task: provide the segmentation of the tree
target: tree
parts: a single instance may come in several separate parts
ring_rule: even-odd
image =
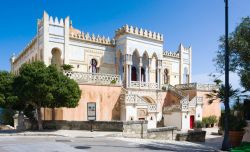
[[[224,89],[225,91],[225,86],[220,79],[215,79],[214,81],[216,85],[217,87],[218,85],[218,89],[213,89],[210,93],[206,94],[206,96],[209,100],[208,101],[209,104],[212,104],[215,100],[220,99],[221,102],[224,102],[225,100],[225,94]],[[233,89],[231,85],[229,87],[229,97],[232,98],[236,98],[239,92],[239,90],[237,89]]]
[[[13,118],[14,110],[12,109],[16,109],[15,110],[19,108],[16,103],[18,99],[17,96],[14,95],[13,88],[12,84],[13,84],[14,79],[14,75],[6,71],[0,71],[0,107],[5,109],[3,109],[1,110],[1,114],[0,118],[2,122],[0,122],[5,124],[12,125],[13,125]]]
[[[10,73],[6,71],[0,71],[0,107],[8,109],[14,108],[12,107],[15,106],[15,103],[17,100],[18,99],[17,96],[14,95],[13,88],[12,84],[13,84],[14,79],[14,75],[13,75]]]
[[[63,75],[63,73],[57,70],[57,68],[53,66],[46,67],[46,66],[43,62],[37,61],[39,62],[34,62],[30,64],[23,64],[20,70],[20,74],[15,78],[14,83],[14,89],[21,102],[26,106],[32,106],[36,109],[37,113],[38,127],[40,131],[42,129],[41,110],[42,107],[46,107],[50,108],[57,107],[76,107],[78,104],[80,98],[81,92],[77,83],[69,78]]]
[[[250,70],[250,17],[247,17],[243,18],[241,23],[236,27],[235,31],[230,34],[229,39],[230,65],[229,63],[230,68],[228,69],[233,72],[237,72],[240,78],[242,87],[246,89],[246,91],[250,91],[250,76],[249,78]],[[220,39],[220,43],[216,58],[214,60],[216,64],[217,70],[223,73],[224,71],[224,67],[225,63],[223,59],[224,59],[225,51],[225,39],[223,35]]]

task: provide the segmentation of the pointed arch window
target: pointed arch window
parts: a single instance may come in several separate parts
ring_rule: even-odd
[[[164,72],[164,84],[169,84],[170,82],[169,72],[168,69],[165,69]]]
[[[97,63],[96,59],[91,59],[91,72],[94,73],[98,73]]]

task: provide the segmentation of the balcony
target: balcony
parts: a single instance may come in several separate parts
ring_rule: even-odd
[[[65,75],[74,80],[79,84],[89,84],[106,85],[114,85],[118,86],[122,85],[120,77],[120,75],[107,74],[99,73],[90,73],[84,72],[68,71],[64,71],[64,75]]]

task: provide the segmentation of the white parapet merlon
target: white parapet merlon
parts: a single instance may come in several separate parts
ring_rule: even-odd
[[[109,74],[97,73],[78,72],[72,71],[64,71],[64,74],[70,78],[75,80],[77,83],[82,84],[93,84],[110,85],[108,84],[115,85],[119,85],[123,84],[121,82],[120,75]]]

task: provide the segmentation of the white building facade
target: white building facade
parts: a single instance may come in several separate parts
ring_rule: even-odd
[[[111,39],[81,31],[74,28],[69,17],[63,19],[53,18],[44,11],[43,18],[37,22],[37,33],[35,37],[17,57],[12,56],[11,61],[11,71],[16,74],[19,74],[19,69],[23,63],[30,63],[36,61],[42,61],[47,65],[54,64],[59,67],[65,64],[71,64],[74,68],[70,71],[65,71],[66,75],[76,80],[79,84],[84,83],[89,84],[98,82],[109,85],[111,81],[122,86],[122,92],[120,97],[121,109],[120,120],[126,121],[137,120],[148,120],[149,128],[155,128],[158,122],[162,121],[166,125],[174,125],[181,129],[189,129],[191,110],[193,110],[194,121],[202,120],[202,109],[203,101],[202,97],[195,96],[191,98],[188,94],[183,91],[179,84],[190,84],[192,79],[192,47],[185,48],[181,43],[176,52],[164,51],[163,45],[164,41],[162,34],[139,28],[126,25],[115,31],[115,37]],[[167,99],[164,99],[167,93],[172,94],[177,101],[167,101],[172,104],[164,105]],[[179,88],[175,87],[179,85]]]

